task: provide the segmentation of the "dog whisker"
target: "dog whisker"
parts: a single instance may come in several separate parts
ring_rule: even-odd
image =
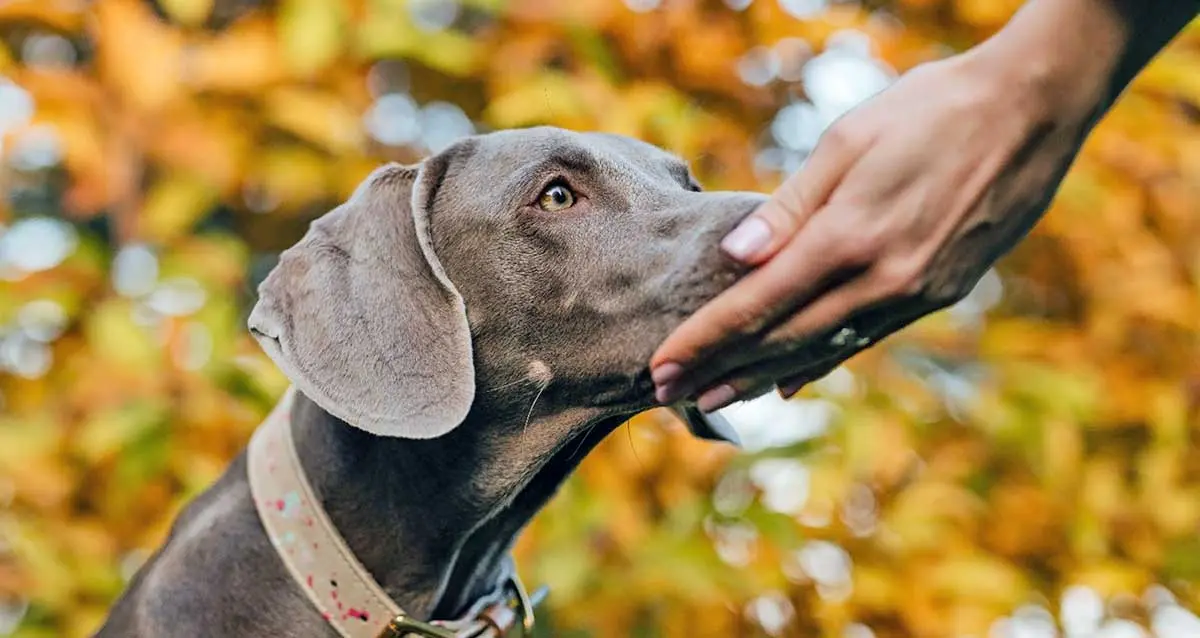
[[[520,437],[522,442],[531,419],[535,408],[538,401],[546,389],[550,384],[550,379],[546,378],[541,384],[539,389],[532,402],[523,426]]]
[[[630,444],[631,450],[641,470],[645,473],[646,468],[636,450],[632,436],[632,419],[627,421],[623,424],[625,427],[629,444]]]
[[[499,385],[494,387],[495,390],[506,389],[510,387],[523,384],[529,381],[529,378],[523,376],[507,383]]]
[[[579,452],[583,444],[596,426],[600,422],[596,422],[589,426],[579,438],[576,447],[568,458],[573,459]]]

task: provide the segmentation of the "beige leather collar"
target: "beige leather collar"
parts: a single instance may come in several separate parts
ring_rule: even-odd
[[[491,597],[479,601],[462,620],[425,623],[409,617],[383,590],[351,552],[315,497],[300,464],[292,438],[290,414],[295,390],[291,387],[251,438],[248,455],[249,480],[256,509],[269,538],[295,581],[326,620],[343,638],[400,638],[408,635],[441,638],[477,638],[506,636],[516,627],[521,627],[521,635],[528,635],[533,625],[533,606],[544,594],[544,588],[529,598],[514,569],[503,588]]]

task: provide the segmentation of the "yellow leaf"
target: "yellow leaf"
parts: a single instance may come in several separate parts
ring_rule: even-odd
[[[13,73],[15,66],[16,66],[12,57],[7,50],[7,48],[0,48],[0,73],[6,75],[10,75]]]
[[[1162,94],[1178,96],[1200,107],[1200,74],[1196,73],[1197,65],[1200,65],[1200,53],[1181,47],[1175,47],[1161,53],[1133,82],[1134,87]]]
[[[85,16],[83,3],[65,2],[49,2],[45,0],[8,0],[0,3],[0,24],[17,24],[28,22],[48,26],[64,32],[74,32],[82,26]]]
[[[191,174],[175,173],[160,178],[151,187],[139,217],[141,238],[157,243],[168,244],[187,233],[216,203],[216,191],[205,181]]]
[[[320,155],[315,152],[297,145],[270,148],[259,157],[247,176],[247,183],[266,200],[282,208],[293,208],[325,197],[329,193],[327,167]]]
[[[284,59],[293,72],[302,77],[310,77],[330,65],[341,53],[344,43],[346,15],[342,0],[283,0],[277,20]]]
[[[103,303],[94,309],[88,317],[84,327],[87,339],[94,354],[98,357],[120,365],[126,365],[143,369],[153,367],[160,359],[160,348],[156,345],[149,329],[134,323],[133,306],[123,301],[111,300]]]
[[[1103,598],[1107,599],[1120,594],[1134,594],[1143,591],[1152,581],[1152,577],[1143,568],[1113,560],[1106,560],[1082,566],[1072,574],[1066,575],[1066,579],[1071,583],[1092,588]]]
[[[96,26],[99,42],[97,58],[101,75],[112,83],[138,108],[150,111],[157,110],[179,96],[181,87],[179,79],[183,70],[184,41],[182,35],[156,18],[145,3],[134,0],[98,0],[95,9]]]
[[[591,110],[580,95],[579,86],[572,84],[571,79],[563,75],[552,73],[547,73],[521,87],[495,97],[487,107],[483,117],[499,128],[521,127],[551,122],[567,128],[587,129],[592,121]]]
[[[147,152],[160,168],[188,174],[205,181],[225,196],[237,194],[254,141],[258,122],[232,109],[179,108],[171,111],[168,124],[161,127],[147,144]]]
[[[467,76],[476,70],[482,60],[480,43],[464,34],[450,30],[431,32],[424,31],[413,25],[407,9],[403,4],[382,2],[372,3],[366,19],[361,22],[357,33],[356,50],[362,56],[369,58],[412,57],[434,69],[455,76]]]
[[[269,93],[266,97],[264,107],[272,124],[297,136],[338,154],[353,152],[360,148],[364,140],[360,115],[336,95],[300,88],[282,87]]]
[[[214,0],[159,0],[159,4],[168,15],[179,23],[190,26],[195,26],[203,24],[212,11]]]
[[[1022,602],[1028,593],[1028,584],[1022,572],[1013,565],[998,558],[985,555],[969,556],[949,556],[930,568],[924,576],[929,579],[926,585],[943,596],[986,603],[999,612],[1014,608]]]
[[[287,74],[287,69],[281,54],[276,31],[272,22],[260,19],[249,19],[238,22],[228,29],[195,43],[190,50],[188,82],[196,88],[227,92],[250,93],[258,91],[285,78]]]
[[[94,414],[89,420],[83,423],[78,431],[73,434],[71,444],[76,454],[81,458],[93,463],[110,458],[138,439],[147,435],[154,428],[163,424],[168,415],[164,405],[159,404],[137,403]]]
[[[979,27],[991,29],[1002,26],[1021,5],[1024,0],[958,0],[953,4],[957,17],[967,23]]]

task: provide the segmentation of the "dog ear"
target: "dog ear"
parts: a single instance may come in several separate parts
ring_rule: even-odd
[[[727,442],[741,448],[742,443],[739,435],[728,419],[716,412],[705,414],[695,407],[675,406],[673,410],[679,418],[683,420],[692,434],[698,438],[709,440]]]
[[[430,228],[430,210],[458,147],[454,147],[415,166],[387,165],[371,173],[348,201],[313,222],[301,241],[282,253],[278,264],[259,287],[259,299],[247,320],[251,331],[263,348],[300,391],[334,416],[375,435],[423,439],[441,436],[462,423],[472,405],[475,389],[471,339],[463,300],[434,254]]]

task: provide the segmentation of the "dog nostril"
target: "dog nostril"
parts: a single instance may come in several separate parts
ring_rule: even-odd
[[[273,341],[279,341],[279,337],[268,333],[255,326],[250,326],[249,330],[252,335],[257,338],[269,339]]]

